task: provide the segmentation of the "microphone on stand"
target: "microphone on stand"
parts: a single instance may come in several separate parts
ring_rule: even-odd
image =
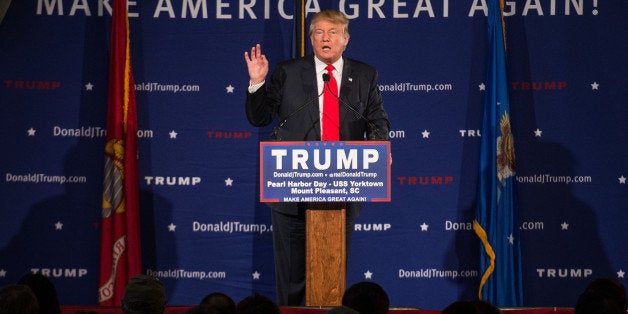
[[[323,73],[322,77],[324,82],[323,91],[315,97],[307,101],[298,107],[284,118],[280,119],[280,123],[276,125],[271,133],[271,138],[281,141],[282,139],[278,137],[278,133],[283,127],[287,122],[292,117],[304,109],[309,105],[316,100],[319,100],[320,96],[324,93],[324,90],[328,85],[330,78],[329,74]],[[312,124],[315,125],[318,119]]]
[[[371,130],[373,130],[375,137],[370,136],[369,140],[387,140],[387,137],[383,136],[379,129],[372,121],[368,119],[356,109],[348,103],[341,99],[335,92],[330,89],[332,88],[327,87],[333,96],[337,98],[341,104],[345,106],[355,113],[357,117],[363,120],[370,126]],[[323,80],[327,79],[327,83],[330,79],[329,74],[325,73],[323,75]]]

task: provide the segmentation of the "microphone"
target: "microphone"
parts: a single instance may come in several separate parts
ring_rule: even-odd
[[[330,80],[330,75],[327,73],[323,73],[322,76],[323,81],[325,84],[326,85]]]
[[[323,91],[313,98],[308,100],[289,114],[284,118],[280,119],[280,123],[274,127],[270,137],[280,141],[282,139],[277,137],[279,129],[280,131],[289,119],[304,109],[309,105],[316,100],[319,100],[320,97],[324,92],[325,87],[327,86],[330,79],[330,75],[324,72],[322,77],[324,82]],[[319,120],[312,124],[315,125]]]
[[[374,138],[372,134],[367,140],[381,140],[383,141],[387,139],[387,137],[383,136],[379,129],[372,121],[368,119],[363,115],[356,109],[348,103],[343,100],[326,84],[327,87],[333,96],[338,99],[340,103],[348,108],[357,115],[356,116],[363,120],[370,126],[371,130],[373,130],[375,136]],[[329,74],[323,74],[323,78],[325,81],[325,76],[327,76],[327,81],[329,81]]]

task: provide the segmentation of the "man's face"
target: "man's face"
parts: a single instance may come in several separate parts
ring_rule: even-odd
[[[313,31],[310,37],[314,53],[320,60],[328,64],[330,64],[336,61],[340,58],[348,43],[349,39],[349,35],[344,33],[343,30],[342,24],[335,23],[325,20],[321,20],[314,24]]]

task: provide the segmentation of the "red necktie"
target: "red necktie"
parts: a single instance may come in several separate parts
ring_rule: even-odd
[[[338,88],[336,81],[333,74],[334,66],[330,64],[325,67],[330,77],[329,83],[324,83],[322,123],[322,141],[336,141],[340,139],[339,134],[339,111]]]

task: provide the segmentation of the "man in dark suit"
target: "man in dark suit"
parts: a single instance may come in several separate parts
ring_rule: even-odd
[[[283,141],[308,141],[331,140],[351,141],[360,140],[387,140],[390,126],[378,86],[378,74],[374,68],[362,62],[343,57],[343,53],[349,41],[348,20],[342,12],[331,10],[324,10],[312,16],[309,33],[314,54],[278,63],[268,82],[269,63],[258,44],[244,54],[250,79],[246,102],[246,112],[249,122],[255,126],[267,126],[278,116],[279,122],[273,132],[273,139]],[[277,287],[277,304],[282,305],[304,305],[305,290],[305,203],[268,203],[272,210],[273,238]],[[361,203],[346,203],[347,249],[354,221],[360,212]],[[324,89],[330,91],[333,97],[337,98],[336,120],[329,120],[323,99]],[[331,131],[325,127],[335,125],[335,130]],[[333,68],[325,69],[333,64]]]

